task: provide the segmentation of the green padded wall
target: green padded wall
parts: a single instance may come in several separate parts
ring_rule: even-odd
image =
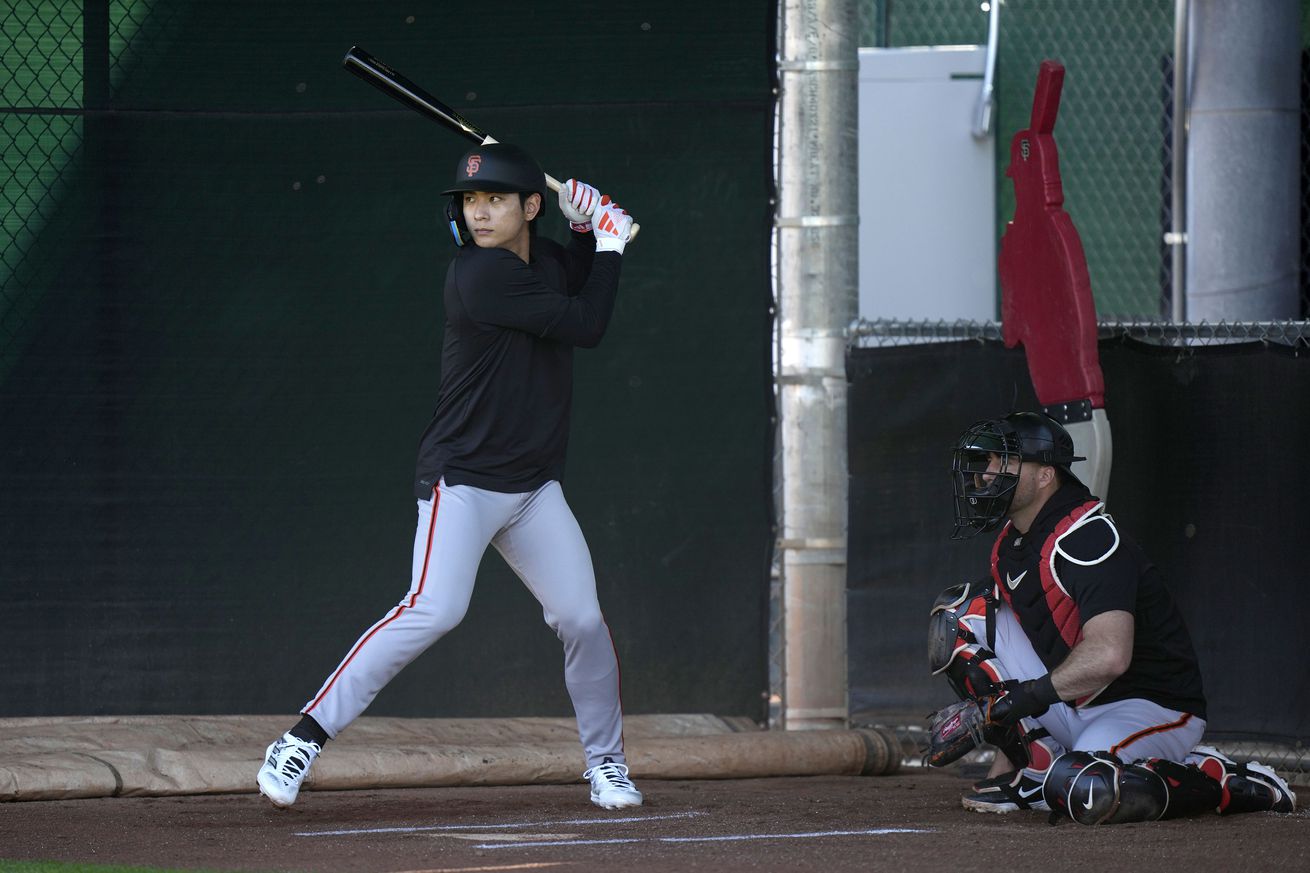
[[[441,337],[440,285],[453,251],[437,218],[444,186],[467,142],[392,102],[341,68],[350,45],[363,45],[500,138],[527,146],[553,176],[588,179],[618,197],[644,228],[628,249],[615,317],[600,349],[579,351],[567,494],[588,539],[621,661],[626,709],[762,715],[766,686],[771,447],[769,233],[775,4],[673,2],[637,10],[597,2],[486,4],[155,0],[151,2],[24,3],[1,22],[13,45],[3,55],[70,84],[62,94],[6,89],[0,115],[5,131],[38,133],[0,141],[9,172],[0,340],[0,703],[0,715],[295,712],[357,637],[407,592],[415,510],[410,485],[417,440],[435,404]],[[493,552],[486,557],[468,619],[382,693],[370,714],[433,715],[568,714],[559,647],[536,603]],[[544,230],[561,237],[564,226],[552,208]]]

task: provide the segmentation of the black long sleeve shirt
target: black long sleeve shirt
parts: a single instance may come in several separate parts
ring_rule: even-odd
[[[497,492],[524,493],[564,474],[572,394],[572,348],[599,344],[612,314],[623,256],[612,252],[595,253],[592,234],[574,234],[566,248],[551,240],[533,237],[528,264],[509,250],[468,246],[460,251],[448,269],[444,291],[445,325],[441,380],[435,414],[420,440],[414,489],[416,497],[427,498],[443,475],[448,485],[465,484]]]

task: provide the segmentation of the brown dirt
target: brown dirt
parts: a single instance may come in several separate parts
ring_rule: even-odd
[[[638,810],[607,812],[591,806],[583,784],[303,793],[294,809],[277,811],[255,794],[0,803],[0,858],[58,860],[226,870],[303,871],[598,871],[809,871],[882,870],[912,873],[969,869],[1020,871],[1285,871],[1310,869],[1310,814],[1220,816],[1089,829],[1072,823],[1049,827],[1045,813],[985,815],[962,810],[957,799],[968,783],[958,772],[910,771],[891,777],[819,777],[710,781],[641,781],[647,804]],[[633,840],[611,844],[527,846],[521,843],[566,840]],[[319,832],[381,828],[422,830],[326,835]],[[920,829],[922,833],[834,833],[882,828]]]

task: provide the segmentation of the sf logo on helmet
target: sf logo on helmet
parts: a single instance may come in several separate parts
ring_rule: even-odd
[[[480,168],[481,160],[481,155],[470,155],[468,158],[466,168],[466,175],[469,177],[476,175]]]

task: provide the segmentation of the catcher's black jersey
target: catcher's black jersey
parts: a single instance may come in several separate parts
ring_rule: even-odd
[[[1084,488],[1071,482],[1060,489],[1045,505],[1027,534],[1021,535],[1008,524],[999,538],[994,553],[994,579],[1048,670],[1060,665],[1078,639],[1083,624],[1102,612],[1121,610],[1134,615],[1134,647],[1130,668],[1091,700],[1091,705],[1133,698],[1147,699],[1168,708],[1206,718],[1206,706],[1197,659],[1187,627],[1158,569],[1137,545],[1119,531],[1110,518],[1089,511],[1087,521],[1077,526],[1069,520],[1090,510],[1095,500]]]
[[[427,498],[443,475],[448,485],[466,484],[498,492],[525,493],[563,476],[568,438],[572,390],[572,347],[594,347],[603,336],[614,306],[622,255],[611,252],[594,253],[592,234],[574,234],[567,248],[551,240],[533,238],[529,263],[505,249],[468,246],[460,251],[448,269],[444,291],[445,325],[441,380],[435,413],[420,442],[414,487],[416,497]]]

